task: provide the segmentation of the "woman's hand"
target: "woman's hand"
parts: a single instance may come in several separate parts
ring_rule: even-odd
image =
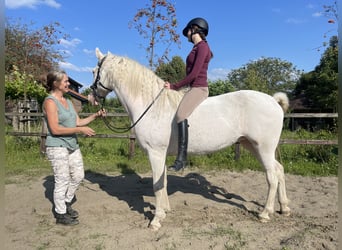
[[[97,117],[105,117],[106,116],[106,112],[105,109],[101,109],[95,113],[97,119]]]
[[[83,127],[79,127],[79,132],[87,136],[92,136],[96,134],[94,130],[89,127],[85,126]]]

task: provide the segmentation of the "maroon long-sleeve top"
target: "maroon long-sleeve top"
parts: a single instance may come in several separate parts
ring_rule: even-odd
[[[207,73],[209,62],[211,58],[211,52],[207,42],[203,40],[193,46],[193,48],[187,57],[186,62],[186,77],[182,80],[174,84],[170,84],[170,88],[176,90],[188,84],[191,87],[208,87],[207,77]]]

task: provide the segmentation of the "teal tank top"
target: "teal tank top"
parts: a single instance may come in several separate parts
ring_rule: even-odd
[[[77,136],[76,134],[66,135],[54,135],[52,134],[48,124],[46,115],[45,114],[45,119],[47,126],[48,130],[47,131],[46,146],[49,147],[65,147],[71,150],[75,150],[79,148],[79,145],[77,140]],[[76,127],[76,124],[77,114],[74,108],[74,107],[69,99],[67,99],[68,107],[69,108],[65,108],[56,98],[50,95],[49,96],[45,98],[45,100],[50,99],[51,99],[56,103],[58,111],[58,125],[64,127]]]

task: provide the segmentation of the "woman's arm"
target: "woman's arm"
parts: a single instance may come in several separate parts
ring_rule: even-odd
[[[85,126],[87,125],[98,117],[106,116],[105,115],[106,113],[104,109],[102,109],[96,112],[97,113],[91,114],[91,115],[87,117],[82,119],[77,115],[77,119],[76,124],[78,126]]]
[[[50,129],[50,132],[54,135],[69,135],[77,133],[82,133],[89,136],[95,135],[95,131],[88,127],[75,127],[71,128],[60,126],[59,127],[58,120],[58,110],[55,102],[51,99],[47,99],[44,103],[44,110],[47,118],[47,122]]]

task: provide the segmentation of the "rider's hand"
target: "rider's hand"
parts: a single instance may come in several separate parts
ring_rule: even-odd
[[[169,89],[170,89],[170,83],[166,81],[164,84],[164,88]]]

